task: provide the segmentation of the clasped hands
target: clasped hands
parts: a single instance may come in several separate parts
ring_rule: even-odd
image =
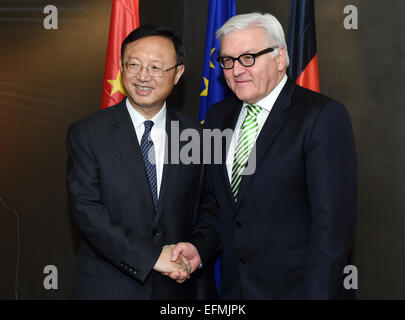
[[[195,246],[188,242],[180,242],[175,245],[165,245],[153,269],[159,272],[164,275],[169,277],[179,283],[183,283],[185,281],[190,278],[190,274],[196,270],[201,263],[201,259],[199,254]]]

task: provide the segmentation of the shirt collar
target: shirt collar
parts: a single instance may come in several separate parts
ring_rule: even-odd
[[[253,105],[257,105],[268,112],[270,112],[281,91],[285,84],[288,78],[286,73],[278,84],[267,96],[260,100],[256,103]],[[244,102],[243,104],[243,108],[250,104]]]
[[[137,128],[142,125],[147,119],[142,116],[130,103],[128,97],[126,100],[126,105],[129,112],[135,128]],[[156,127],[165,130],[166,110],[166,103],[165,101],[163,106],[157,114],[151,119],[154,123],[154,127]]]

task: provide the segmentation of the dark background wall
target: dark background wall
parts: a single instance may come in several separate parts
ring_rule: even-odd
[[[21,299],[68,299],[75,259],[78,236],[71,223],[65,185],[66,156],[65,135],[69,124],[99,109],[100,103],[111,6],[111,0],[21,0],[0,2],[0,252],[2,259],[0,266],[0,299],[14,299],[16,295]],[[316,20],[321,91],[345,104],[351,116],[357,144],[359,177],[358,210],[354,262],[359,272],[359,284],[358,297],[362,299],[405,299],[405,251],[402,246],[405,241],[405,174],[404,125],[405,117],[403,80],[404,68],[404,38],[405,21],[400,13],[405,11],[405,2],[394,0],[315,0]],[[140,0],[140,24],[154,23],[171,27],[185,41],[187,57],[186,73],[169,102],[197,119],[208,0]],[[236,0],[237,13],[256,11],[272,12],[278,18],[286,31],[288,23],[289,0]],[[43,8],[48,4],[56,5],[59,11],[59,30],[48,31],[43,28]],[[359,11],[359,30],[345,30],[343,8],[349,4],[356,5]],[[58,290],[45,290],[43,285],[45,265],[55,265],[58,269]],[[15,291],[16,266],[18,265],[18,285]],[[18,240],[20,251],[17,261]]]

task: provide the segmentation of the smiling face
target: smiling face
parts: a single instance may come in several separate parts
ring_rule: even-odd
[[[179,80],[184,71],[184,66],[181,65],[164,73],[163,77],[151,77],[146,70],[146,66],[158,65],[163,67],[163,69],[168,69],[176,65],[177,59],[174,46],[170,39],[159,36],[151,36],[142,38],[128,44],[125,49],[121,62],[122,81],[130,102],[133,107],[146,118],[150,119],[161,110],[166,99],[172,91],[174,86]],[[138,63],[144,67],[136,74],[130,73],[126,70],[125,65],[127,62]]]
[[[224,70],[224,76],[228,85],[238,98],[247,103],[256,103],[267,95],[274,89],[284,76],[286,62],[283,48],[278,48],[279,53],[274,59],[269,52],[256,58],[254,66],[248,67],[244,67],[236,60],[233,69]],[[246,53],[257,53],[271,46],[268,42],[265,29],[261,27],[253,27],[238,31],[234,31],[227,34],[222,38],[221,45],[221,56],[237,57]]]

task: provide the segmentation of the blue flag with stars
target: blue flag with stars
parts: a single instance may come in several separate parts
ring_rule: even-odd
[[[210,0],[207,21],[205,47],[204,62],[202,76],[202,81],[200,94],[199,117],[200,123],[204,124],[207,112],[211,105],[222,100],[231,93],[224,79],[222,69],[216,59],[219,57],[220,43],[216,38],[216,31],[230,18],[236,14],[235,0]],[[220,256],[218,256],[215,266],[215,279],[218,292],[219,292],[220,285],[221,261]]]
[[[207,23],[204,60],[201,89],[200,94],[199,117],[199,122],[204,123],[207,111],[211,105],[223,99],[231,93],[224,79],[221,68],[216,59],[219,56],[220,44],[215,35],[217,30],[230,18],[236,14],[235,0],[210,0]]]

